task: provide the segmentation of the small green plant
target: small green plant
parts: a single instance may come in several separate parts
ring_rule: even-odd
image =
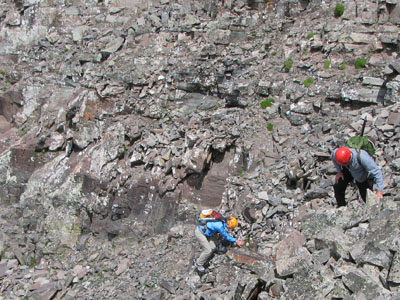
[[[5,256],[5,251],[4,250],[0,252],[0,258],[1,260],[6,259],[7,259],[6,254]]]
[[[274,99],[270,98],[263,100],[260,104],[260,105],[262,109],[266,109],[267,107],[271,107],[272,105],[275,101]]]
[[[9,78],[9,76],[4,70],[0,70],[0,80],[4,80],[6,82],[4,83],[10,84],[11,82]]]
[[[103,272],[101,271],[100,271],[97,273],[100,281],[104,281],[104,279],[105,277]]]
[[[24,136],[29,130],[29,128],[25,126],[23,127],[22,127],[17,131],[17,135],[20,137]]]
[[[313,78],[310,77],[306,79],[303,83],[305,87],[309,87],[313,82]]]
[[[268,123],[267,126],[267,130],[269,131],[273,131],[274,126],[273,125],[272,123]]]
[[[331,64],[332,63],[328,60],[327,59],[324,63],[324,68],[326,69],[330,68]]]
[[[366,59],[364,58],[357,58],[355,62],[355,68],[358,69],[365,68],[366,64]]]
[[[32,267],[36,266],[37,262],[36,263],[36,258],[33,256],[31,256],[30,259],[29,268],[34,268]]]
[[[314,33],[310,33],[305,37],[309,40],[314,36]]]
[[[347,63],[343,62],[339,65],[338,69],[340,70],[344,70],[346,68],[346,64]]]
[[[335,17],[341,17],[343,15],[344,11],[344,5],[341,3],[337,3],[336,7],[335,8]]]
[[[289,72],[293,64],[293,60],[290,58],[288,59],[284,62],[284,68],[285,72]]]

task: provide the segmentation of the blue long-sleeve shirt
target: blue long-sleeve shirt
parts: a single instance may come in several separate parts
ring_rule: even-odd
[[[207,228],[204,232],[201,225],[198,226],[199,229],[205,236],[210,237],[217,233],[217,232],[220,233],[223,238],[228,241],[234,243],[236,242],[236,239],[228,234],[226,231],[226,227],[227,225],[225,222],[221,221],[218,221],[214,222],[207,222],[206,225]]]
[[[371,156],[364,150],[360,150],[360,156],[361,166],[358,161],[357,156],[357,149],[349,148],[352,154],[351,155],[350,163],[346,167],[357,182],[365,182],[369,178],[373,178],[376,184],[379,191],[383,191],[384,187],[383,178],[382,172]],[[337,149],[332,152],[331,157],[332,160],[337,172],[342,172],[342,167],[336,162],[335,157]]]

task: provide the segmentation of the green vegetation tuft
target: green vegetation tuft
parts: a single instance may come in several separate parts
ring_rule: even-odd
[[[262,109],[266,109],[267,107],[271,107],[272,105],[275,101],[274,99],[270,98],[263,100],[260,104],[260,105]]]
[[[273,131],[274,126],[273,125],[272,123],[268,123],[267,126],[267,130],[269,131]]]
[[[309,87],[313,82],[313,78],[310,77],[306,79],[303,83],[305,87]]]
[[[365,68],[366,64],[366,62],[367,62],[365,58],[357,58],[355,62],[355,68],[358,69]]]
[[[11,82],[9,78],[9,76],[5,71],[0,69],[0,80],[4,80],[6,82],[4,83],[11,84]]]
[[[309,40],[315,35],[314,33],[310,33],[305,37]]]
[[[331,64],[332,63],[328,60],[327,59],[324,63],[324,68],[326,69],[330,68]]]
[[[105,277],[103,272],[101,271],[100,270],[97,274],[99,278],[99,279],[101,282],[104,281]]]
[[[33,256],[30,257],[29,267],[32,268],[37,265],[36,258]]]
[[[284,62],[284,68],[285,72],[289,72],[293,64],[293,60],[290,58],[288,59]]]
[[[344,70],[346,68],[346,64],[347,63],[343,62],[339,65],[338,69],[340,70]]]
[[[341,3],[337,3],[336,7],[335,8],[335,17],[341,17],[343,15],[344,11],[344,5]]]

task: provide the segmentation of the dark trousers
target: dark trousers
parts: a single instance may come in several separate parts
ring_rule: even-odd
[[[342,170],[343,175],[344,179],[339,179],[338,183],[335,184],[334,187],[335,196],[338,206],[344,206],[346,205],[345,196],[345,192],[348,185],[350,183],[354,180],[351,174],[348,169],[344,167]],[[372,191],[373,186],[368,180],[364,182],[359,182],[355,181],[360,193],[360,195],[363,201],[366,202],[367,193],[367,189],[371,189]]]

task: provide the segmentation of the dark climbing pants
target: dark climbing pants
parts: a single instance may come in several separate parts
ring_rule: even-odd
[[[346,204],[345,197],[345,192],[348,185],[350,183],[354,180],[351,174],[347,168],[343,168],[342,171],[344,179],[339,179],[338,184],[337,182],[334,186],[335,197],[337,202],[338,207],[347,205]],[[368,189],[372,190],[373,186],[370,181],[360,182],[362,183],[355,181],[355,182],[359,190],[360,194],[361,197],[364,202],[366,202],[367,194],[367,189]]]

